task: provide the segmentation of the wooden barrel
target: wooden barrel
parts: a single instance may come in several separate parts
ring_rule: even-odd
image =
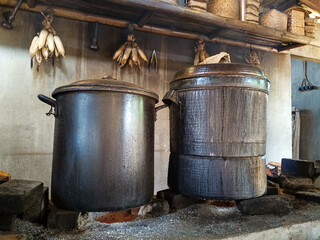
[[[171,152],[168,181],[171,188],[181,193],[191,196],[209,198],[240,199],[248,198],[262,195],[266,189],[265,162],[264,157],[266,149],[266,130],[267,102],[270,83],[261,70],[253,66],[240,64],[208,64],[189,67],[177,73],[170,85],[170,90],[162,100],[170,106],[170,148]],[[186,179],[187,175],[195,184],[194,190],[189,190],[192,188]],[[238,189],[235,192],[229,189]],[[223,172],[221,166],[226,168]],[[215,184],[221,187],[213,187]],[[225,183],[229,186],[227,190]]]
[[[262,196],[266,191],[267,182],[266,175],[266,163],[264,157],[229,158],[215,157],[207,157],[187,155],[182,155],[171,153],[170,155],[168,181],[168,185],[170,189],[181,194],[197,198],[231,200],[236,200],[252,198]]]

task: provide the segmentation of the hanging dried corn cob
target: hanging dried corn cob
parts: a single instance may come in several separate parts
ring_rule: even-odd
[[[44,27],[33,39],[30,46],[29,51],[31,59],[31,69],[33,66],[33,58],[35,57],[37,64],[37,70],[39,70],[39,66],[44,58],[45,61],[52,60],[54,65],[54,56],[57,60],[61,54],[61,56],[65,57],[65,51],[64,47],[60,38],[56,33],[51,24],[53,20],[53,13],[49,14],[46,16],[41,12],[45,19],[41,22]]]
[[[113,57],[113,60],[117,61],[119,63],[120,67],[124,67],[125,66],[127,62],[131,68],[135,65],[137,65],[140,69],[141,67],[141,63],[140,59],[141,59],[146,62],[148,62],[147,58],[143,51],[138,47],[136,41],[135,43],[135,38],[133,34],[129,34],[127,40],[115,53]]]
[[[246,62],[249,64],[254,65],[260,68],[261,68],[260,61],[257,54],[256,53],[256,52],[251,49],[249,54],[245,57]]]
[[[197,65],[202,62],[206,60],[205,59],[209,57],[209,55],[206,51],[204,47],[205,47],[205,44],[203,40],[201,39],[197,41],[197,44],[195,48],[194,49],[194,50],[196,54],[194,60],[194,65]]]

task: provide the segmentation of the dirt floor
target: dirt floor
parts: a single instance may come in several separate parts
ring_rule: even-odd
[[[285,226],[312,221],[320,219],[320,204],[313,203],[295,199],[293,212],[285,216],[268,215],[260,216],[248,216],[240,214],[235,206],[231,207],[220,207],[207,204],[197,204],[170,214],[150,219],[141,219],[130,222],[108,224],[99,222],[92,220],[89,213],[88,221],[81,229],[68,232],[60,232],[56,230],[46,229],[42,226],[37,225],[17,219],[15,223],[14,232],[21,233],[28,235],[28,239],[47,240],[79,240],[90,239],[94,240],[113,239],[219,239],[234,236],[238,236],[249,233]]]

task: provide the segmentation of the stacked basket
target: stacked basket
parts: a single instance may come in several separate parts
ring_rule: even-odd
[[[287,15],[275,9],[273,9],[264,13],[260,18],[260,24],[267,27],[285,31],[287,30]]]
[[[246,21],[253,23],[259,24],[259,14],[260,0],[247,0],[246,3]]]
[[[219,15],[225,17],[236,19],[239,19],[239,15],[240,8],[239,1],[237,0],[209,0],[208,3],[208,12]]]
[[[187,4],[188,6],[189,7],[193,9],[203,11],[207,11],[207,0],[189,0]]]
[[[178,0],[162,0],[160,1],[167,2],[173,4],[178,5]]]
[[[310,18],[308,17],[306,18],[305,19],[305,35],[310,37],[314,38],[316,33],[316,29],[317,21],[319,19],[314,18]]]
[[[293,7],[285,11],[287,13],[288,17],[288,29],[287,29],[289,32],[301,35],[305,35],[305,18],[308,17],[308,12],[301,7]]]

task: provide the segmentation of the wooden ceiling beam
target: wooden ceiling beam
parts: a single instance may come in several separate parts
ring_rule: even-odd
[[[285,46],[282,46],[277,49],[279,53],[280,52],[285,51],[299,47],[304,46],[303,44],[295,43],[291,43],[293,44],[289,44]]]
[[[138,28],[142,28],[145,24],[146,25],[153,15],[154,13],[154,11],[146,11],[143,15],[139,20],[137,24],[140,27]]]
[[[224,28],[217,28],[216,30],[208,35],[208,38],[211,40],[213,40],[219,37],[223,37],[223,35],[228,34],[226,33],[230,32],[230,29]]]
[[[253,45],[258,45],[262,48],[277,48],[282,42],[285,46],[291,43],[297,43],[320,47],[320,40],[304,36],[265,27],[260,25],[222,17],[206,12],[200,12],[187,8],[166,3],[161,1],[151,0],[107,0],[105,10],[101,16],[101,11],[93,12],[94,7],[90,5],[92,12],[85,8],[79,7],[76,12],[68,5],[61,7],[53,5],[55,16],[90,22],[97,22],[113,26],[127,28],[130,22],[134,29],[171,36],[192,39],[204,38],[205,41],[215,42],[222,39],[221,37],[231,39],[229,43],[241,41],[241,44],[235,43],[245,47]],[[39,12],[39,10],[43,11],[47,9],[48,5],[37,4],[37,8],[29,9],[26,4],[22,3],[21,8],[26,10]],[[0,0],[0,5],[7,6],[15,6],[17,0]],[[63,3],[73,4],[77,2],[83,3],[87,0],[79,0],[75,1],[67,0]],[[185,25],[190,24],[194,25],[192,29]],[[154,12],[150,21],[151,14],[147,11]],[[52,0],[37,0],[47,2]],[[133,14],[139,12],[133,19]],[[99,2],[103,0],[94,0],[94,2]],[[136,23],[140,22],[140,28]],[[122,10],[122,5],[126,6]],[[123,10],[124,14],[120,14]],[[174,31],[172,27],[176,27]],[[119,19],[120,15],[123,18]]]
[[[304,4],[313,10],[320,14],[320,0],[300,0],[301,3]]]
[[[293,6],[297,5],[298,1],[299,0],[267,0],[262,2],[261,6],[264,7],[272,9],[276,9],[280,11],[283,11]]]
[[[262,0],[261,6],[263,7],[267,7],[274,3],[275,2],[279,0],[264,0],[263,2]]]
[[[277,7],[277,11],[278,10],[282,12],[286,10],[291,7],[296,6],[298,2],[297,0],[288,0],[284,2]]]

